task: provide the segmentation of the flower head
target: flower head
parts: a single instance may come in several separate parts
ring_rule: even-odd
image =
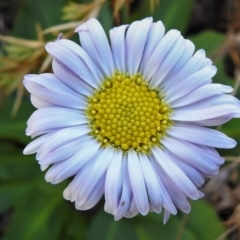
[[[212,83],[211,78],[216,74],[216,68],[201,49],[195,52],[193,42],[184,39],[177,30],[171,30],[166,33],[161,21],[153,23],[151,17],[131,24],[113,28],[110,32],[110,46],[100,23],[94,18],[79,26],[76,30],[80,38],[81,46],[69,40],[59,39],[46,45],[47,52],[53,57],[52,67],[54,74],[26,75],[23,83],[31,95],[31,102],[37,109],[27,122],[26,134],[32,137],[40,136],[29,144],[24,150],[25,154],[37,153],[36,157],[42,170],[49,168],[46,174],[46,181],[56,184],[71,176],[75,176],[64,192],[64,197],[75,203],[76,209],[85,210],[92,208],[104,194],[105,200],[105,211],[114,215],[116,220],[126,217],[132,217],[139,213],[146,215],[150,210],[159,214],[164,207],[164,222],[168,221],[169,215],[177,213],[177,208],[186,213],[191,210],[187,198],[195,200],[204,196],[198,189],[204,182],[204,177],[211,177],[217,174],[219,167],[224,161],[214,148],[233,148],[237,143],[222,133],[206,127],[222,124],[234,117],[240,117],[239,101],[232,96],[225,94],[232,91],[231,87]]]

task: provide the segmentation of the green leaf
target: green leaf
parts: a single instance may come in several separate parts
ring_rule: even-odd
[[[225,38],[225,35],[215,32],[211,30],[206,30],[208,31],[205,31],[193,36],[190,36],[189,39],[195,44],[196,50],[200,49],[204,49],[206,51],[206,55],[209,57],[210,56],[217,50],[221,47],[224,42]]]
[[[98,19],[102,26],[108,38],[109,36],[109,31],[112,27],[113,29],[113,18],[111,10],[110,12],[110,8],[109,4],[110,5],[108,1],[106,1],[102,6],[102,7],[99,14]]]
[[[234,79],[228,76],[225,71],[224,67],[224,63],[222,58],[218,59],[215,63],[214,61],[214,64],[217,68],[218,70],[216,76],[214,76],[213,81],[213,82],[218,83],[225,84],[223,85],[228,85],[233,87],[235,83]]]
[[[10,140],[14,142],[22,144],[26,144],[30,142],[30,138],[26,136],[25,135],[26,123],[31,114],[35,111],[34,107],[32,106],[28,96],[28,98],[23,100],[16,116],[17,117],[11,117],[11,113],[14,102],[14,99],[10,98],[9,97],[6,103],[0,110],[0,140]]]
[[[133,12],[129,17],[125,11],[125,18],[126,18],[125,22],[129,23],[130,22],[143,19],[152,15],[155,21],[161,20],[165,26],[166,30],[175,29],[177,29],[182,32],[186,32],[190,18],[193,5],[194,1],[192,0],[170,0],[172,1],[166,0],[162,0],[158,2],[160,3],[159,4],[155,4],[155,7],[153,12],[150,11],[150,2],[148,1],[141,1],[140,5]]]
[[[19,189],[20,184],[15,186],[10,193],[10,197],[8,197],[9,192],[6,192],[11,188],[5,186],[6,189],[5,194],[7,194],[7,199],[10,200],[13,210],[11,219],[4,236],[4,240],[19,239],[24,239],[29,240],[34,239],[82,239],[86,234],[87,227],[86,224],[86,217],[79,211],[78,211],[66,201],[63,199],[62,195],[63,185],[65,188],[65,184],[62,184],[55,186],[39,181],[31,182],[24,184],[23,183]],[[0,187],[0,198],[4,194],[3,187]],[[3,208],[1,204],[0,209]],[[4,204],[7,201],[3,201]]]
[[[193,5],[194,1],[192,0],[180,0],[182,1],[176,0],[172,0],[170,3],[169,0],[161,0],[158,7],[155,10],[153,15],[155,20],[159,20],[158,19],[162,20],[167,30],[173,29],[177,29],[183,33],[186,31],[190,20]]]
[[[36,161],[34,156],[33,155],[29,156],[24,156],[22,152],[22,149],[9,142],[4,142],[0,143],[1,160],[0,177],[0,181],[5,182],[17,182],[28,181],[31,179],[36,178],[36,174],[41,172]]]
[[[64,208],[58,210],[64,217],[64,239],[86,239],[86,235],[88,228],[87,224],[88,216],[75,208],[74,203],[72,203],[65,201]],[[59,238],[62,239],[63,239],[63,237]]]
[[[61,0],[55,1],[43,0],[39,1],[33,0],[22,0],[18,12],[15,22],[13,31],[13,35],[18,37],[32,39],[36,39],[36,24],[38,23],[44,29],[61,23],[62,8],[69,0]]]
[[[31,186],[29,184],[23,183],[18,183],[14,182],[16,183],[9,183],[1,184],[0,191],[0,197],[1,201],[0,208],[0,213],[2,214],[8,210],[19,204],[20,201],[21,203],[21,199],[25,199],[26,194],[31,190]]]
[[[186,227],[190,228],[196,235],[198,240],[215,239],[216,239],[225,231],[223,226],[217,216],[216,213],[213,208],[204,201],[203,200],[199,200],[197,201],[193,201],[191,205],[192,205],[192,209],[189,215],[187,222]]]
[[[124,218],[117,222],[113,220],[113,216],[103,212],[102,210],[96,215],[92,223],[88,232],[87,239],[109,240],[132,239],[148,240],[149,239],[175,239],[178,237],[185,240],[196,240],[215,239],[224,232],[224,228],[217,217],[215,211],[204,201],[201,200],[192,202],[192,209],[189,215],[184,215],[179,213],[175,216],[171,216],[165,226],[162,222],[163,216],[154,213],[150,213],[146,217],[139,215],[131,219]],[[187,220],[185,225],[183,218],[187,218]]]
[[[239,119],[232,119],[232,120],[224,124],[221,128],[222,132],[224,132],[226,134],[230,137],[240,140],[240,128]]]
[[[145,217],[139,216],[129,219],[124,218],[117,222],[113,220],[113,216],[112,216],[101,211],[94,219],[90,228],[88,232],[87,239],[109,240],[134,239],[146,240],[149,239],[175,239],[176,235],[180,222],[180,218],[172,217],[165,226],[162,222],[162,216],[155,214],[150,214]],[[197,239],[191,229],[185,229],[183,235],[183,239]]]
[[[22,206],[17,208],[15,213],[14,213],[9,226],[6,232],[4,240],[20,239],[24,239],[28,240],[33,239],[57,239],[58,234],[63,219],[55,218],[53,222],[52,214],[55,212],[56,207],[61,203],[62,199],[57,196],[55,197],[49,197],[49,195],[43,192],[39,193],[37,197],[35,191],[34,193],[34,188],[25,195],[25,202]]]

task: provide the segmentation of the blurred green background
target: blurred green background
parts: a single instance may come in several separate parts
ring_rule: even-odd
[[[55,39],[61,30],[68,37],[77,42],[79,37],[73,35],[74,26],[94,13],[102,24],[107,33],[115,25],[130,23],[148,16],[153,16],[154,21],[162,20],[167,30],[174,28],[180,30],[185,37],[190,39],[196,44],[196,49],[204,48],[207,54],[218,68],[218,72],[212,81],[233,86],[235,90],[234,94],[239,97],[238,85],[239,81],[239,53],[240,45],[237,41],[239,34],[239,7],[235,0],[225,1],[209,0],[205,1],[185,0],[143,0],[83,1],[53,0],[0,0],[0,154],[0,239],[10,240],[65,239],[138,239],[142,240],[155,239],[240,239],[238,230],[239,222],[240,185],[239,180],[239,146],[234,149],[220,152],[222,156],[227,156],[227,162],[222,168],[217,179],[207,183],[201,190],[206,194],[206,198],[191,202],[192,210],[188,216],[180,213],[176,216],[172,216],[166,225],[162,224],[163,215],[151,214],[144,217],[139,215],[132,219],[125,219],[115,222],[112,216],[103,211],[104,198],[92,210],[82,212],[75,210],[74,204],[64,200],[62,194],[69,181],[54,186],[45,182],[44,177],[34,156],[25,156],[21,153],[31,139],[25,136],[26,121],[35,109],[30,102],[29,96],[22,87],[22,76],[28,72],[51,71],[50,62],[44,50],[45,42]],[[240,142],[240,120],[233,120],[218,129]],[[53,30],[43,31],[54,26]],[[3,38],[8,35],[15,38]],[[33,56],[39,50],[39,56]]]

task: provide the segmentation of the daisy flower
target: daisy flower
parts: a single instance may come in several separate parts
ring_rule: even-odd
[[[195,200],[204,196],[198,189],[204,182],[204,178],[215,176],[224,160],[214,148],[233,148],[237,143],[222,133],[207,127],[222,124],[240,115],[239,100],[227,94],[233,91],[231,87],[212,83],[212,78],[216,73],[216,68],[206,56],[204,50],[196,51],[192,42],[183,38],[178,30],[171,30],[165,33],[165,28],[161,21],[154,23],[150,17],[140,21],[136,21],[129,25],[124,25],[110,29],[110,44],[99,22],[95,19],[90,19],[75,30],[79,34],[81,46],[67,39],[59,39],[46,45],[46,50],[53,58],[52,66],[53,72],[37,75],[30,74],[24,77],[24,85],[31,94],[31,102],[37,109],[31,116],[27,123],[26,135],[36,138],[24,149],[24,154],[36,153],[36,158],[42,170],[48,169],[45,177],[48,182],[56,184],[70,177],[74,177],[63,193],[65,199],[75,202],[75,207],[80,210],[91,209],[104,194],[105,202],[104,210],[113,215],[116,221],[124,217],[132,218],[140,212],[143,216],[152,211],[158,213],[164,210],[164,224],[171,214],[175,215],[178,209],[187,214],[191,209],[187,198]]]

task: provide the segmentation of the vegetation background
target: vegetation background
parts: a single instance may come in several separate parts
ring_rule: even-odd
[[[129,23],[153,15],[154,21],[162,20],[167,30],[175,28],[181,31],[185,38],[190,38],[195,44],[197,49],[203,48],[218,68],[218,72],[213,81],[219,83],[230,85],[234,87],[233,95],[239,98],[240,94],[238,90],[240,82],[240,0],[97,0],[93,1],[81,0],[0,0],[0,238],[6,240],[13,240],[96,239],[100,240],[123,239],[138,239],[142,240],[157,239],[194,239],[226,239],[235,240],[240,239],[240,167],[239,146],[231,150],[220,150],[220,154],[226,158],[226,162],[222,167],[218,176],[214,179],[208,180],[201,190],[207,196],[201,200],[191,202],[192,210],[189,215],[180,213],[176,216],[172,216],[165,226],[162,222],[163,215],[151,214],[144,217],[139,215],[132,219],[125,219],[115,222],[112,216],[103,211],[103,198],[92,210],[80,212],[75,209],[73,204],[63,199],[62,193],[69,181],[54,186],[44,181],[44,173],[40,171],[38,164],[34,156],[24,156],[22,152],[25,146],[30,142],[30,138],[25,136],[26,121],[34,110],[30,102],[29,95],[24,89],[22,83],[23,76],[28,73],[51,72],[51,59],[45,52],[44,45],[49,41],[53,41],[62,32],[64,38],[70,38],[78,43],[78,37],[73,31],[75,27],[90,17],[97,17],[107,33],[113,26]],[[217,128],[240,143],[240,120],[236,119]]]

